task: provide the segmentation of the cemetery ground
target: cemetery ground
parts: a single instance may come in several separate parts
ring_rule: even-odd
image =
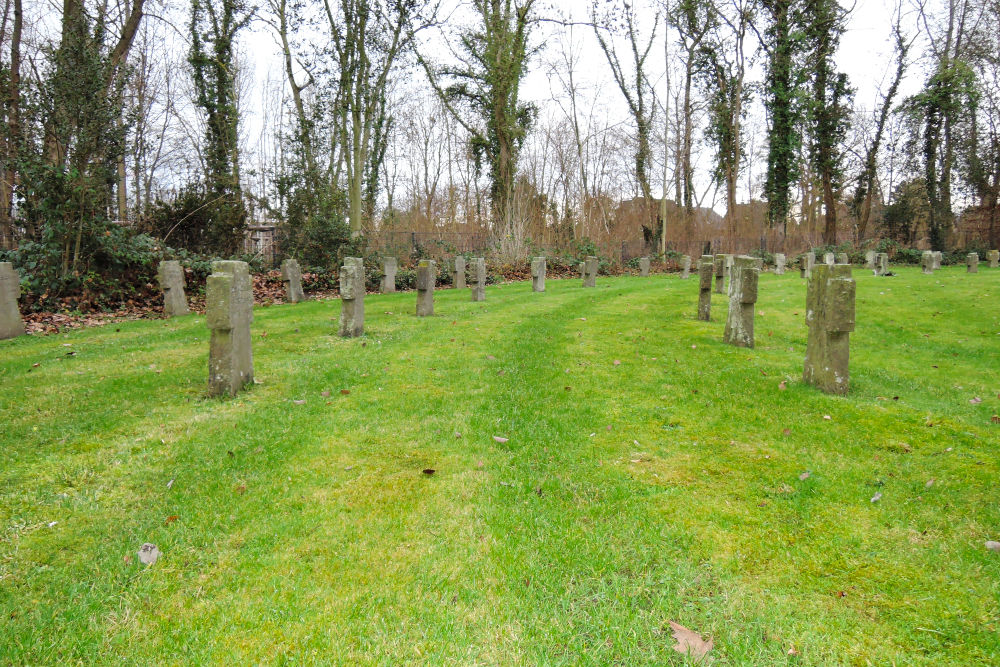
[[[716,664],[1000,664],[1000,556],[983,545],[1000,537],[1000,426],[991,418],[1000,412],[1000,271],[948,267],[929,277],[910,267],[883,279],[857,268],[857,328],[851,337],[851,394],[828,396],[800,382],[805,346],[805,282],[795,273],[762,275],[752,351],[722,344],[726,297],[713,294],[712,323],[696,321],[697,277],[599,278],[597,289],[582,289],[579,280],[549,280],[545,294],[532,294],[529,282],[490,287],[485,303],[471,303],[468,290],[438,290],[433,318],[414,317],[415,293],[367,297],[366,336],[350,340],[336,338],[339,301],[257,308],[253,328],[256,386],[232,399],[206,399],[208,333],[203,316],[135,322],[0,343],[0,527],[0,664],[68,662],[146,664],[269,662],[484,664],[681,664],[671,620],[714,642],[709,658]],[[136,551],[150,541],[163,553],[153,566],[139,564]]]

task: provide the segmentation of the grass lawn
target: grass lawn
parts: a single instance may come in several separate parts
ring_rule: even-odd
[[[977,276],[955,266],[926,277],[913,267],[882,279],[858,269],[857,328],[852,336],[851,394],[835,398],[803,384],[805,282],[794,273],[761,276],[754,351],[722,345],[726,297],[713,295],[713,323],[696,321],[697,277],[599,278],[597,289],[583,290],[578,280],[548,281],[546,294],[531,294],[529,282],[489,288],[485,304],[470,303],[468,291],[438,291],[435,318],[416,319],[414,293],[367,297],[366,337],[349,341],[335,337],[339,301],[258,308],[253,331],[257,385],[233,400],[206,399],[208,333],[203,316],[138,322],[0,343],[0,664],[71,662],[121,664],[273,663],[582,664],[681,664],[668,623],[672,620],[714,639],[714,664],[1000,664],[1000,554],[985,550],[985,540],[1000,540],[1000,408],[1000,271],[982,267]],[[148,569],[135,558],[143,542],[155,543],[164,555]]]

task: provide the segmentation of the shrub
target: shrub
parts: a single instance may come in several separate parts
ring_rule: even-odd
[[[247,214],[241,200],[230,194],[219,194],[208,191],[203,183],[192,183],[183,187],[174,199],[169,201],[160,200],[154,203],[149,214],[142,224],[142,228],[165,244],[197,254],[230,257],[242,251],[247,225]]]

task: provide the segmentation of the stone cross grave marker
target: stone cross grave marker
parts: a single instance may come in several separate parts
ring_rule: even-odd
[[[185,279],[184,270],[179,261],[160,261],[157,276],[160,288],[163,293],[164,305],[164,315],[169,318],[186,315],[190,313],[185,293]]]
[[[463,289],[467,287],[466,276],[466,261],[464,257],[458,256],[453,259],[450,266],[452,273],[452,281],[454,289]],[[475,262],[475,259],[473,259],[473,266]]]
[[[471,258],[472,277],[471,292],[471,300],[474,302],[480,302],[485,301],[486,271],[486,265],[485,258]]]
[[[724,342],[739,347],[754,348],[754,319],[758,290],[758,280],[760,271],[754,257],[740,256],[735,258],[729,289],[729,308],[724,333]]]
[[[878,253],[876,257],[876,266],[874,270],[874,275],[879,276],[883,276],[887,275],[889,269],[888,254],[886,253]]]
[[[380,290],[382,294],[396,292],[396,276],[398,265],[396,257],[382,257],[382,276],[380,284]]]
[[[599,265],[597,257],[592,256],[588,256],[585,261],[584,280],[584,287],[592,288],[596,287],[596,281]]]
[[[420,260],[416,272],[417,301],[416,308],[416,315],[419,317],[432,316],[434,313],[434,290],[436,279],[436,263],[432,260]]]
[[[932,251],[923,251],[921,258],[922,273],[929,275],[934,273],[934,257]]]
[[[849,388],[849,337],[855,326],[855,302],[856,284],[851,275],[851,268],[848,264],[830,267],[823,265],[816,268],[808,286],[807,294],[806,323],[808,327],[808,337],[803,376],[804,381],[827,393],[846,395]]]
[[[250,326],[253,320],[253,293],[248,264],[240,261],[217,261],[212,264],[213,273],[208,276],[206,288],[206,323],[211,332],[209,363],[209,394],[214,396],[223,395],[234,395],[253,381],[253,359]]]
[[[715,271],[716,259],[712,255],[703,255],[698,265],[699,285],[698,319],[702,321],[710,321],[711,307],[712,282]]]
[[[866,263],[865,264],[866,269],[874,270],[876,267],[876,259],[877,253],[873,250],[868,250],[865,254]]]
[[[13,263],[5,262],[0,262],[0,340],[13,338],[25,334],[25,329],[19,309],[18,300],[21,294],[19,273],[13,268]]]
[[[815,255],[812,253],[805,253],[799,257],[799,264],[800,278],[810,279],[812,272],[815,265]]]
[[[339,277],[342,306],[339,324],[339,336],[349,338],[362,336],[364,332],[364,301],[366,292],[365,285],[365,273],[363,259],[354,257],[346,257],[340,271]]]
[[[296,259],[285,259],[281,265],[281,275],[285,287],[286,299],[289,303],[296,303],[304,301],[306,298],[303,291],[301,280],[301,269]]]
[[[532,288],[533,292],[545,292],[545,283],[547,264],[545,257],[534,257],[531,264]]]
[[[713,265],[715,282],[714,285],[714,292],[720,294],[725,294],[725,288],[726,257],[722,254],[716,254],[713,258]]]

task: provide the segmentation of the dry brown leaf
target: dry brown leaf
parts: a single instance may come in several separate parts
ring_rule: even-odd
[[[672,630],[673,637],[678,643],[673,647],[676,652],[692,657],[697,660],[703,660],[713,648],[714,642],[711,637],[706,641],[702,639],[701,635],[671,620],[669,624]]]

